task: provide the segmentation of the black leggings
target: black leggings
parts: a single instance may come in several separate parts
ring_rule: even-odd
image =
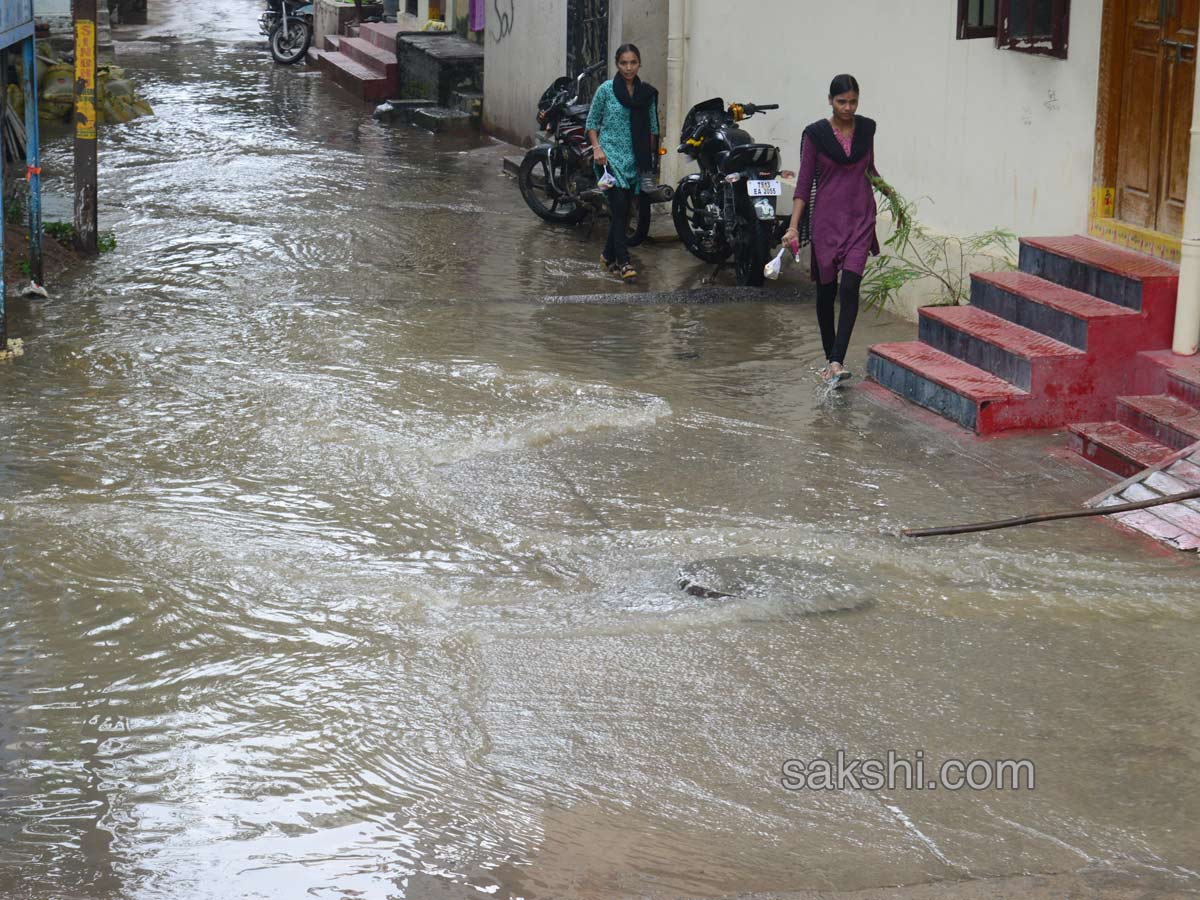
[[[840,289],[836,278],[827,284],[819,284],[817,290],[817,314],[826,360],[843,364],[859,309],[859,292],[862,276],[852,272],[842,271]],[[841,307],[835,332],[834,302],[840,295]]]
[[[635,199],[633,191],[613,186],[606,191],[611,214],[611,220],[604,252],[605,259],[621,267],[629,262],[626,228],[630,205]]]

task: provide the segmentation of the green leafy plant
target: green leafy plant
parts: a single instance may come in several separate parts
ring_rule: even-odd
[[[68,245],[72,244],[74,240],[75,230],[72,223],[64,222],[43,222],[43,233],[52,237],[62,243]]]
[[[913,282],[933,280],[940,305],[959,305],[966,302],[970,294],[970,275],[985,259],[990,271],[1014,268],[1016,263],[1013,247],[1018,237],[1010,231],[1001,228],[963,237],[935,233],[920,224],[915,218],[916,202],[907,200],[885,181],[877,176],[869,176],[872,186],[880,195],[885,208],[891,215],[894,228],[883,245],[881,254],[870,261],[863,278],[861,296],[865,305],[878,311],[896,300],[901,290]]]
[[[67,246],[73,246],[75,241],[75,229],[73,224],[68,222],[43,222],[43,232]],[[100,232],[97,237],[98,252],[102,254],[114,251],[118,245],[114,231],[109,230]]]
[[[4,202],[4,214],[5,224],[10,225],[15,225],[21,223],[26,213],[26,208],[23,197],[18,194],[14,193],[5,197]]]

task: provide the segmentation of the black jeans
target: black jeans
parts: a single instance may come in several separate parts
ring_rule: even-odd
[[[843,364],[859,309],[859,292],[862,276],[851,272],[842,272],[840,288],[837,279],[827,284],[819,284],[817,291],[817,315],[825,354],[828,361]],[[840,296],[841,307],[835,331],[834,310],[834,300]]]

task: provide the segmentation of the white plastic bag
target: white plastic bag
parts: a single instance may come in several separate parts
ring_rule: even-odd
[[[616,185],[617,181],[606,165],[604,168],[604,174],[598,179],[598,187],[602,190],[607,190]]]
[[[787,248],[785,247],[780,249],[779,253],[769,262],[764,266],[764,277],[770,280],[776,280],[780,275],[782,267],[782,260]]]

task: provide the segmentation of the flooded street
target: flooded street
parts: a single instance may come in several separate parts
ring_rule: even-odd
[[[904,525],[941,525],[1077,505],[1109,480],[1063,452],[1061,433],[980,441],[855,383],[831,398],[815,386],[821,346],[808,294],[770,302],[694,305],[541,303],[540,297],[626,290],[595,263],[603,241],[537,221],[500,167],[506,146],[380,123],[313,69],[276,67],[258,41],[254,0],[150,4],[151,25],[117,31],[119,57],[157,113],[101,133],[101,230],[114,230],[119,246],[39,300],[10,299],[10,332],[27,350],[0,372],[0,898],[543,900],[768,896],[1042,875],[1077,879],[1090,897],[1162,897],[1200,893],[1200,608],[1195,555],[1170,554],[1095,520],[915,543],[895,536]],[[784,790],[783,761],[831,758],[841,749],[853,758],[1028,759],[1037,766],[1035,790]],[[675,244],[651,244],[636,254],[647,275],[632,292],[694,286],[707,271]],[[865,314],[848,365],[861,373],[868,344],[911,336],[913,324]],[[71,142],[58,136],[46,148],[47,191],[70,195]],[[733,596],[703,597],[680,590],[681,576]]]

